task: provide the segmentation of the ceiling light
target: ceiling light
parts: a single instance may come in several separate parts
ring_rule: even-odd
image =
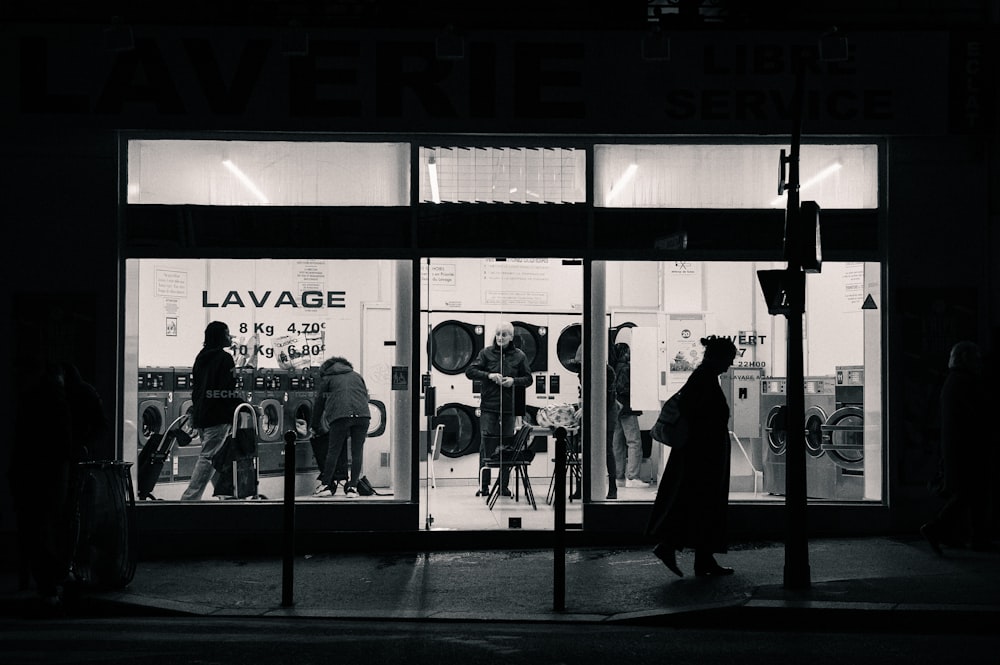
[[[435,203],[441,203],[437,170],[435,157],[433,154],[428,157],[428,165],[429,180],[431,191],[431,200]]]
[[[230,172],[234,174],[247,189],[256,196],[259,201],[264,204],[268,204],[269,200],[250,179],[246,174],[241,171],[231,160],[225,159],[222,163]]]
[[[637,170],[637,164],[631,162],[618,181],[614,184],[609,193],[605,202],[609,206],[621,191],[631,180],[634,176]]]

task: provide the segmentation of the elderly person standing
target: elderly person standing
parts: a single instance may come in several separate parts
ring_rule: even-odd
[[[481,381],[480,426],[481,437],[480,446],[480,469],[485,461],[501,444],[504,436],[513,436],[515,421],[515,387],[528,387],[532,382],[531,370],[525,353],[513,344],[514,328],[510,322],[503,321],[497,324],[493,343],[482,350],[465,372],[468,379]],[[501,495],[511,496],[509,485],[509,469],[504,469],[502,478]],[[479,489],[484,496],[489,494],[488,479],[484,479],[487,485]]]

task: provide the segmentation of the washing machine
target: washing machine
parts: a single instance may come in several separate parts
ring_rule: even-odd
[[[822,448],[837,470],[832,498],[843,500],[862,500],[864,496],[864,366],[837,366],[835,370],[835,409],[822,427],[823,437]]]
[[[762,448],[763,456],[762,478],[764,492],[776,495],[784,495],[786,484],[787,412],[786,399],[786,379],[778,377],[763,377],[760,382],[760,420],[764,444]]]
[[[287,370],[265,368],[254,371],[253,387],[250,393],[250,401],[258,411],[258,452],[259,474],[264,475],[282,475],[284,466],[283,460],[284,450],[285,416],[285,401],[288,395],[288,387],[289,374]]]
[[[152,437],[157,434],[164,435],[171,422],[173,411],[173,393],[174,375],[173,368],[157,367],[143,367],[138,369],[137,382],[137,452],[141,450]],[[172,470],[172,464],[165,464],[160,476],[161,481],[169,480]]]
[[[831,376],[804,377],[804,415],[806,460],[806,486],[807,496],[811,498],[830,499],[835,498],[837,482],[838,467],[833,463],[830,457],[823,449],[824,432],[822,428],[836,409],[835,394],[835,377]]]
[[[301,472],[316,472],[317,466],[310,443],[313,412],[316,405],[319,368],[304,367],[288,371],[288,396],[284,404],[283,431],[292,430],[296,432],[296,471]]]
[[[182,425],[182,429],[191,437],[191,441],[187,446],[174,448],[173,457],[169,462],[172,466],[174,480],[189,480],[195,463],[201,450],[201,440],[189,419]],[[193,407],[192,391],[193,373],[191,367],[174,367],[174,396],[173,403],[174,409],[171,418],[171,422],[184,415],[190,415]]]

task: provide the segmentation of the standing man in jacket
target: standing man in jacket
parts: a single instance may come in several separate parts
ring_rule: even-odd
[[[228,350],[233,341],[228,327],[224,322],[212,321],[205,329],[203,347],[195,359],[192,372],[192,427],[198,430],[202,443],[202,449],[195,464],[188,487],[181,496],[181,500],[200,500],[209,480],[214,478],[213,459],[222,446],[230,429],[236,406],[244,401],[236,386],[236,379],[234,374],[235,360]]]
[[[513,345],[514,329],[510,322],[503,321],[497,324],[493,343],[481,351],[474,362],[466,370],[467,378],[481,382],[480,425],[480,469],[485,461],[501,444],[504,436],[513,436],[515,420],[515,387],[527,388],[532,382],[531,371],[525,353]],[[501,495],[511,496],[509,485],[509,469],[503,469]],[[489,495],[488,479],[484,479],[485,486],[480,489],[483,496]]]
[[[332,497],[337,486],[335,476],[347,439],[350,438],[350,476],[344,487],[345,498],[358,498],[357,486],[362,470],[363,450],[370,424],[369,393],[363,378],[346,358],[333,355],[320,366],[320,380],[317,390],[321,403],[317,403],[316,409],[322,409],[322,414],[313,429],[319,433],[327,432],[329,443],[319,486],[313,494],[317,497]]]

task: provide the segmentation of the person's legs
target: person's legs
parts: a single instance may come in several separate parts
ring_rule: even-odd
[[[614,449],[614,435],[617,428],[618,417],[620,412],[620,407],[619,402],[615,401],[608,406],[606,428],[606,461],[609,483],[608,488],[607,499],[617,499],[617,482],[618,475],[617,471],[618,467]]]
[[[500,413],[491,411],[481,411],[480,418],[480,437],[479,460],[479,469],[482,469],[487,458],[494,452],[495,446],[499,444],[500,438]],[[490,487],[490,469],[482,471],[480,492],[482,496],[488,496]]]
[[[329,438],[326,461],[320,480],[321,486],[331,487],[334,481],[334,477],[341,455],[350,432],[349,427],[349,419],[345,418],[333,420],[330,424]]]
[[[213,480],[215,472],[212,460],[221,448],[228,434],[231,425],[222,424],[200,429],[200,436],[202,443],[202,449],[195,464],[188,487],[181,496],[181,501],[200,500],[209,480]]]
[[[625,475],[626,480],[634,480],[639,478],[642,458],[642,442],[637,415],[629,414],[619,417],[619,430],[623,436],[626,450]]]
[[[501,417],[500,423],[501,427],[501,446],[505,437],[511,437],[514,433],[514,426],[515,418],[513,413],[504,413]],[[501,471],[501,485],[502,491],[506,494],[510,494],[509,484],[510,468],[503,468]]]
[[[626,466],[627,454],[625,433],[622,424],[622,416],[615,417],[612,441],[613,456],[615,460],[616,478],[621,480],[626,478]]]
[[[351,467],[350,478],[345,489],[345,493],[348,486],[356,490],[362,472],[363,460],[363,450],[366,438],[370,420],[366,418],[352,418],[350,427],[351,449]]]

